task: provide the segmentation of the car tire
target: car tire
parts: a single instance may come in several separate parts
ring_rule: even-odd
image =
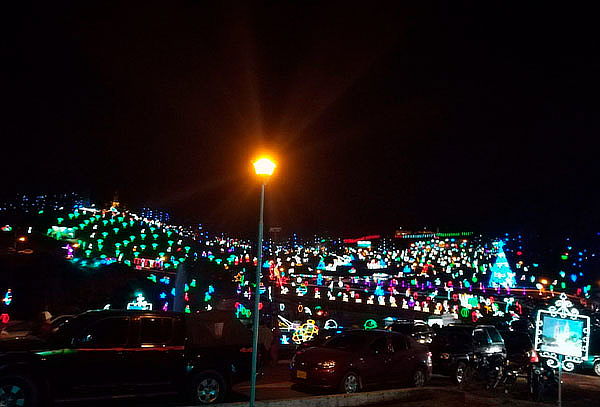
[[[227,391],[226,383],[222,375],[216,371],[209,370],[197,373],[191,378],[189,391],[190,399],[194,405],[208,405],[222,402],[225,398]]]
[[[600,360],[597,360],[594,364],[593,369],[594,373],[598,376],[600,376]]]
[[[0,404],[8,406],[33,407],[37,407],[39,404],[39,392],[37,386],[32,380],[25,376],[19,375],[13,375],[1,378],[0,381]]]
[[[339,389],[341,393],[350,394],[359,392],[361,389],[361,377],[355,372],[351,371],[346,373],[340,382]]]
[[[427,376],[425,371],[423,368],[420,368],[416,369],[413,375],[413,387],[422,387],[426,384],[427,380]]]

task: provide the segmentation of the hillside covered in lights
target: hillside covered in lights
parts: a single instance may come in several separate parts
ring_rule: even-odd
[[[186,311],[212,309],[215,297],[229,297],[248,290],[248,285],[241,276],[254,267],[256,260],[251,258],[250,245],[244,241],[226,238],[204,239],[189,228],[169,225],[142,217],[134,213],[113,207],[108,209],[79,208],[56,217],[55,222],[46,231],[47,235],[64,243],[63,250],[66,258],[81,269],[101,269],[118,264],[138,272],[139,278],[145,282],[138,286],[147,288],[133,291],[128,295],[132,302],[129,306],[152,307],[172,311],[176,295],[175,281],[178,268],[184,263],[188,264],[182,295]]]

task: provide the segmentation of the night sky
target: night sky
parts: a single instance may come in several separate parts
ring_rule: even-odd
[[[258,206],[258,185],[251,172],[251,158],[262,148],[272,151],[280,163],[275,177],[268,186],[267,223],[305,234],[326,231],[348,235],[391,233],[397,226],[486,231],[595,228],[598,224],[599,172],[597,141],[599,133],[599,32],[596,13],[565,2],[553,9],[547,2],[474,2],[440,6],[438,2],[230,2],[175,1],[59,2],[22,2],[2,10],[2,116],[2,159],[0,176],[4,196],[20,191],[88,191],[101,202],[109,201],[116,189],[122,201],[133,208],[146,204],[171,210],[179,219],[205,222],[215,231],[250,234],[255,228]]]

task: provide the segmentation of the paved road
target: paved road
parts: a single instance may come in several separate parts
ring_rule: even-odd
[[[257,399],[262,400],[307,397],[323,393],[313,392],[293,386],[290,381],[286,363],[282,363],[274,367],[267,369],[262,377],[257,381]],[[564,407],[585,407],[600,406],[600,377],[590,375],[572,374],[564,374],[564,380],[563,393]],[[505,396],[501,390],[490,392],[477,387],[468,390],[466,403],[469,407],[510,405],[513,407],[530,406],[535,404],[528,402],[527,387],[525,381],[520,381],[512,393]],[[74,403],[68,403],[67,406],[78,407],[173,407],[185,405],[186,404],[171,397],[161,397],[151,399],[135,400],[114,400],[98,402]],[[250,392],[249,383],[240,383],[234,387],[232,396],[227,401],[231,402],[248,400]],[[413,401],[401,403],[405,407],[431,407],[437,405],[445,407],[456,407],[441,400],[438,402],[430,400],[426,402]],[[454,386],[450,379],[446,377],[434,375],[431,381],[428,385],[441,388]],[[549,406],[551,399],[547,402],[539,405]],[[393,407],[397,406],[392,403],[386,406]]]

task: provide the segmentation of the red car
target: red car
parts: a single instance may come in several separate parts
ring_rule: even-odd
[[[290,366],[292,380],[296,383],[312,386],[335,388],[344,393],[352,393],[357,392],[370,385],[393,384],[406,384],[417,387],[423,386],[430,379],[432,366],[431,355],[427,347],[418,343],[409,336],[394,332],[380,330],[362,331],[357,330],[343,333],[329,339],[321,346],[301,350],[294,355]]]

